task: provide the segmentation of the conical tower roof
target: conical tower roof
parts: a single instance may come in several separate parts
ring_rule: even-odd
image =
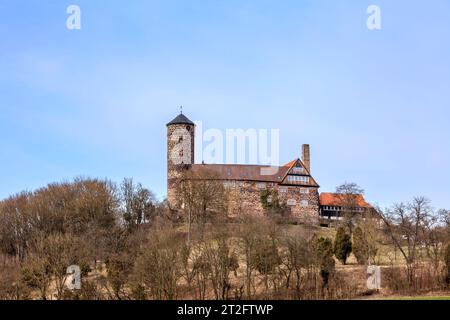
[[[195,124],[184,115],[185,114],[180,113],[180,114],[167,124],[167,126],[171,125],[180,124],[184,124],[193,125]]]

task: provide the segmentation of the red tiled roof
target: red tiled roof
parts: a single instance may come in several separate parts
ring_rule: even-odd
[[[250,181],[273,182],[280,183],[290,168],[285,166],[275,167],[256,165],[244,165],[226,164],[228,165],[220,164],[193,164],[191,171],[195,174],[200,174],[204,172],[207,172],[215,175],[215,178],[223,180],[246,180]]]
[[[248,181],[263,182],[282,183],[291,168],[300,160],[296,159],[282,166],[277,167],[273,167],[265,165],[247,165],[225,164],[196,164],[192,165],[191,172],[195,175],[200,175],[203,173],[214,174],[214,179],[227,180]],[[310,182],[309,186],[316,187],[320,187],[309,174],[305,174],[310,177]]]
[[[348,195],[333,193],[321,193],[320,196],[320,205],[325,206],[342,206],[345,199],[345,197],[353,197],[352,202],[354,201],[358,207],[369,208],[373,208],[370,204],[366,202],[363,195],[362,194]]]
[[[289,167],[289,168],[293,166],[297,163],[298,159],[296,159],[284,165],[285,167]]]

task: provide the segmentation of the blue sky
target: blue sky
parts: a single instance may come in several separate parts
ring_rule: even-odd
[[[80,176],[106,177],[118,182],[124,177],[134,177],[163,198],[166,186],[166,123],[176,116],[180,103],[191,120],[202,120],[205,128],[280,128],[280,161],[286,162],[299,157],[302,143],[310,143],[312,150],[312,174],[321,186],[321,191],[332,191],[343,181],[355,181],[365,189],[368,200],[384,206],[420,195],[429,197],[435,206],[450,208],[450,2],[446,0],[418,1],[352,1],[312,0],[308,1],[226,0],[164,1],[0,0],[0,199],[25,189],[32,190],[48,183]],[[382,9],[382,31],[369,31],[366,26],[366,8],[374,3]],[[68,30],[66,8],[71,4],[79,5],[82,13],[81,30]]]

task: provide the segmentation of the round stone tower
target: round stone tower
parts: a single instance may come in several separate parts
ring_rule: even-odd
[[[176,188],[177,180],[181,175],[184,170],[188,170],[194,163],[194,157],[195,151],[194,147],[195,137],[195,124],[190,120],[181,112],[178,116],[166,125],[167,127],[167,197],[170,207],[176,207],[177,205]]]

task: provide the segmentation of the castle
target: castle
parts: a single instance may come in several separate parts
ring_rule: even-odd
[[[277,203],[283,204],[283,211],[288,213],[290,219],[300,222],[320,223],[325,226],[329,226],[335,221],[341,219],[344,213],[350,211],[357,215],[374,209],[361,194],[349,195],[343,195],[352,198],[352,207],[346,205],[342,194],[326,193],[319,194],[319,185],[311,174],[310,146],[303,143],[301,157],[281,166],[275,167],[260,165],[212,164],[194,164],[195,144],[195,124],[181,113],[167,125],[167,196],[169,207],[176,210],[181,207],[180,198],[177,194],[177,188],[184,173],[188,172],[205,179],[211,179],[222,182],[225,187],[236,195],[228,213],[230,216],[244,212],[261,215],[266,213],[267,203],[263,203],[261,195],[265,195],[265,201],[270,203],[275,195]]]
[[[264,214],[264,209],[261,199],[262,190],[276,190],[279,202],[285,204],[292,217],[300,219],[317,219],[319,215],[319,186],[311,174],[310,153],[310,147],[306,143],[302,147],[302,154],[301,159],[295,159],[285,165],[274,168],[269,166],[255,165],[213,164],[194,164],[194,158],[195,124],[181,113],[167,125],[167,192],[169,206],[175,207],[177,202],[176,187],[183,171],[190,171],[201,175],[202,172],[214,173],[214,178],[223,182],[226,188],[235,190],[239,195],[240,211]],[[268,202],[272,201],[269,196]]]

